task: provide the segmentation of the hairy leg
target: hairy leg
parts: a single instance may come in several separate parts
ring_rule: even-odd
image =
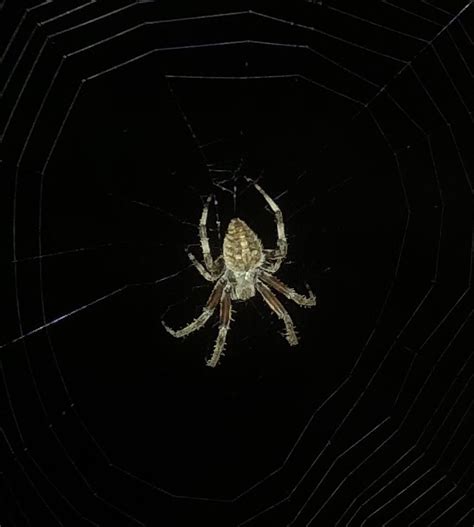
[[[214,367],[218,364],[219,359],[225,347],[226,339],[231,320],[231,311],[232,313],[230,294],[228,291],[224,291],[221,299],[220,310],[220,318],[219,331],[211,358],[207,362],[207,366]]]
[[[193,265],[204,278],[209,281],[214,282],[219,277],[215,275],[215,274],[208,271],[196,258],[192,253],[187,250],[186,249],[186,253],[188,257]]]
[[[281,255],[279,249],[265,249],[264,252],[265,256],[265,260],[261,268],[269,273],[274,273],[278,271],[282,264],[285,257]]]
[[[278,248],[273,252],[272,258],[275,258],[275,262],[269,266],[272,272],[276,272],[280,268],[282,261],[286,258],[288,247],[285,231],[285,229],[282,212],[273,199],[264,191],[260,185],[249,178],[246,178],[247,181],[251,181],[254,185],[256,189],[264,198],[275,215],[277,230],[277,244]]]
[[[265,272],[263,272],[259,275],[261,280],[271,287],[299,305],[306,307],[311,307],[316,305],[316,298],[314,294],[308,286],[306,286],[308,290],[308,296],[302,295],[296,292],[296,291],[285,284],[277,278]]]
[[[210,273],[214,273],[214,262],[210,251],[209,240],[207,232],[207,226],[208,210],[209,206],[212,196],[210,195],[207,199],[203,209],[199,224],[199,234],[201,246],[203,254],[204,262],[207,269]]]
[[[184,337],[197,330],[203,327],[213,313],[221,298],[224,287],[224,283],[220,281],[215,285],[207,302],[200,316],[184,327],[178,330],[174,330],[165,324],[165,323],[162,319],[162,323],[165,329],[172,335],[177,338]]]
[[[257,282],[257,289],[265,301],[269,306],[285,324],[285,330],[286,328],[285,336],[290,345],[293,346],[298,344],[298,340],[294,326],[290,316],[284,307],[276,297],[266,285],[260,282]]]

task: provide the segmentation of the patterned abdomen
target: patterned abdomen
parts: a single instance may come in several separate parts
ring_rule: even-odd
[[[248,271],[257,267],[262,263],[263,257],[262,243],[252,229],[242,220],[235,218],[230,221],[223,245],[223,254],[225,263],[227,268],[235,272],[243,272]]]

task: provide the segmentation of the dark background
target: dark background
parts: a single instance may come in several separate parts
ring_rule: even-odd
[[[472,471],[472,212],[473,7],[466,2],[286,2],[63,2],[3,2],[0,11],[1,240],[0,525],[7,526],[351,525],[473,525]],[[302,340],[292,349],[281,336],[282,326],[258,297],[236,305],[225,355],[215,370],[204,366],[217,334],[217,318],[184,340],[171,338],[160,325],[163,316],[171,327],[180,327],[199,314],[211,288],[187,261],[186,246],[200,257],[197,225],[205,197],[215,194],[209,220],[213,253],[217,256],[228,221],[236,215],[246,220],[269,248],[276,244],[274,221],[260,196],[243,178],[256,178],[284,211],[290,253],[278,276],[301,293],[307,281],[318,296],[318,307],[306,310],[284,300]]]

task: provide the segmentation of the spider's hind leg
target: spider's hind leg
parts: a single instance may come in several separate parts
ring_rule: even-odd
[[[200,263],[194,255],[186,248],[186,253],[192,264],[205,279],[211,282],[215,282],[220,276],[222,267],[222,263],[220,257],[214,261],[213,266],[211,270],[206,269],[206,267]]]
[[[265,249],[264,252],[265,259],[263,265],[261,266],[262,270],[266,271],[269,273],[274,273],[278,271],[281,266],[283,262],[284,257],[280,253],[279,249]]]
[[[252,182],[257,191],[263,196],[275,216],[277,231],[277,249],[273,251],[272,257],[275,261],[270,267],[272,272],[276,272],[280,267],[284,259],[286,258],[288,249],[288,244],[285,231],[285,227],[281,210],[274,200],[268,195],[258,183],[250,178],[246,177],[246,181]]]
[[[214,262],[211,253],[208,236],[207,229],[208,210],[213,195],[209,195],[204,205],[199,224],[199,237],[205,265],[208,271],[212,273],[214,269]]]

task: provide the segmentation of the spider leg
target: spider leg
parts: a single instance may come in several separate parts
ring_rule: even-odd
[[[205,265],[208,271],[211,273],[214,271],[214,262],[211,253],[209,244],[209,240],[207,232],[207,222],[209,205],[212,198],[212,194],[207,199],[203,209],[199,224],[199,234],[202,251]]]
[[[204,278],[209,281],[214,282],[219,277],[214,274],[208,271],[196,258],[192,253],[187,250],[186,249],[186,253],[188,257],[193,265]]]
[[[281,255],[279,249],[271,250],[272,249],[264,251],[265,258],[264,263],[261,268],[269,273],[274,273],[278,271],[282,264],[285,257]]]
[[[224,282],[220,281],[215,285],[203,310],[200,316],[184,327],[178,330],[174,330],[166,325],[164,321],[161,321],[165,329],[172,335],[177,338],[184,337],[193,332],[203,327],[214,311],[221,298],[224,286]]]
[[[289,314],[281,303],[266,285],[258,281],[256,287],[263,298],[268,305],[277,315],[284,322],[286,331],[285,337],[291,346],[298,345],[298,340],[292,320]]]
[[[216,366],[223,351],[225,346],[227,333],[230,325],[232,308],[231,305],[231,300],[229,291],[225,291],[222,295],[220,306],[220,321],[218,334],[212,355],[207,362],[207,366],[214,367]]]
[[[296,291],[285,284],[277,278],[266,272],[263,272],[259,275],[261,280],[271,287],[299,305],[306,307],[311,307],[316,305],[316,298],[314,294],[311,290],[307,284],[308,296],[302,295],[296,292]]]
[[[251,181],[254,185],[256,189],[264,198],[274,213],[276,222],[278,239],[277,240],[277,244],[278,248],[272,252],[272,256],[276,261],[272,264],[269,265],[271,271],[276,272],[280,267],[287,254],[288,246],[282,212],[275,202],[262,188],[259,184],[249,178],[246,178],[247,181]]]

